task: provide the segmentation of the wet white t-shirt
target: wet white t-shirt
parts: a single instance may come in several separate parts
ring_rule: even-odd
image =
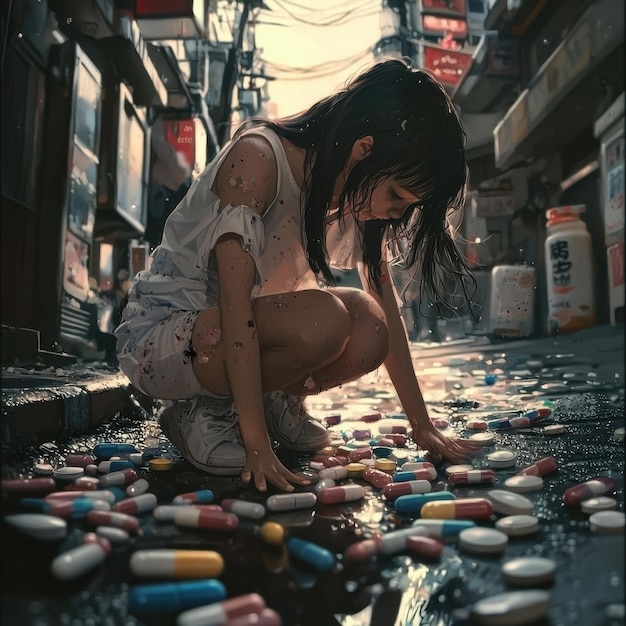
[[[217,268],[213,251],[219,238],[228,232],[241,235],[243,248],[254,258],[257,272],[252,297],[318,287],[318,282],[307,261],[302,240],[301,209],[301,190],[295,182],[282,144],[278,136],[266,126],[248,129],[243,135],[260,135],[271,144],[276,159],[278,176],[276,198],[261,216],[244,206],[227,206],[220,210],[220,199],[212,190],[215,176],[233,144],[228,143],[195,181],[183,199],[166,221],[161,244],[153,251],[150,269],[138,273],[134,280],[120,325],[116,330],[118,353],[131,352],[146,334],[158,323],[173,314],[185,311],[198,311],[217,306],[219,290]],[[348,214],[341,224],[336,220],[327,227],[327,245],[330,266],[336,269],[353,269],[362,258],[361,247],[355,220]]]

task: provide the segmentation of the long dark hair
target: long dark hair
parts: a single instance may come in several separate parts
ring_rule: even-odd
[[[464,151],[465,133],[453,104],[442,86],[427,73],[411,67],[407,59],[392,58],[377,63],[350,81],[338,92],[319,101],[304,112],[277,121],[249,120],[237,133],[256,124],[264,124],[295,145],[305,149],[303,200],[303,239],[310,268],[333,285],[334,279],[329,267],[325,239],[326,219],[335,183],[345,166],[355,141],[370,134],[374,139],[371,153],[350,168],[339,202],[339,219],[343,220],[345,207],[349,204],[354,212],[368,205],[373,191],[386,177],[393,176],[420,199],[419,205],[414,205],[399,219],[357,221],[363,252],[363,262],[367,266],[370,282],[380,293],[381,283],[380,263],[384,238],[405,267],[419,270],[423,292],[430,293],[431,299],[445,301],[450,276],[465,285],[464,277],[474,280],[452,237],[448,223],[450,212],[463,208],[467,178],[467,169]]]

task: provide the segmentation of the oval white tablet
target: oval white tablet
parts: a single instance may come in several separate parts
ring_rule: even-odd
[[[128,542],[130,538],[129,533],[122,529],[110,526],[99,526],[95,529],[95,533],[99,536],[106,538],[111,544],[124,544]]]
[[[544,481],[541,476],[527,475],[518,475],[507,478],[504,482],[504,486],[511,491],[518,493],[530,492],[542,489]]]
[[[67,534],[67,524],[65,520],[59,517],[36,513],[19,513],[4,516],[3,519],[13,527],[22,533],[37,540],[46,541],[56,541],[64,538]]]
[[[510,537],[529,535],[537,532],[539,525],[537,516],[527,515],[511,515],[499,519],[495,523],[495,527]]]
[[[476,468],[472,465],[468,464],[457,464],[455,465],[450,465],[446,467],[444,471],[445,471],[446,475],[450,475],[451,473],[458,472],[468,471]]]
[[[490,467],[495,468],[502,468],[511,467],[515,465],[517,458],[517,453],[512,450],[497,450],[487,455],[487,459]]]
[[[84,468],[80,467],[59,467],[54,472],[54,478],[56,479],[72,481],[78,479],[84,475]]]
[[[601,511],[592,514],[589,519],[591,531],[600,534],[621,534],[624,532],[625,522],[625,514],[620,511]]]
[[[506,515],[530,515],[533,511],[533,503],[527,498],[517,493],[513,493],[508,490],[489,490],[485,495],[492,502],[494,512]]]
[[[617,501],[613,498],[605,496],[598,496],[581,502],[580,505],[582,512],[590,515],[596,512],[616,509],[617,505]]]
[[[548,558],[531,556],[529,557],[523,557],[514,559],[503,564],[502,568],[502,572],[505,582],[512,586],[520,586],[531,587],[537,585],[542,585],[550,582],[554,577],[556,569],[556,562]]]
[[[549,592],[542,590],[522,590],[502,593],[478,601],[473,608],[473,614],[478,624],[493,626],[519,626],[535,622],[547,616],[549,609],[550,596]]]
[[[36,463],[33,469],[33,473],[39,476],[46,476],[53,475],[54,469],[52,465],[47,463]]]
[[[620,441],[624,441],[625,437],[625,428],[623,427],[619,427],[621,428],[617,428],[614,432],[614,437]]]
[[[490,432],[479,432],[471,435],[469,438],[472,441],[481,445],[486,446],[493,444],[495,440],[494,434]]]
[[[543,433],[546,435],[556,435],[561,434],[565,432],[566,428],[563,424],[555,424],[551,425],[543,427]]]
[[[506,548],[508,541],[507,535],[499,530],[486,527],[471,527],[463,530],[459,533],[458,540],[460,549],[469,553],[480,554],[489,554],[500,553]]]

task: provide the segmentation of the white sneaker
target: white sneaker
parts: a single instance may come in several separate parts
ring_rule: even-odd
[[[329,445],[330,437],[326,428],[308,413],[304,404],[304,397],[291,396],[282,391],[275,391],[264,397],[265,418],[270,436],[287,448],[297,451],[314,451]]]
[[[236,475],[242,472],[246,459],[246,455],[240,435],[232,398],[221,400],[198,395],[190,400],[180,401],[165,409],[160,416],[160,423],[162,431],[177,448],[185,459],[199,469],[217,475]]]

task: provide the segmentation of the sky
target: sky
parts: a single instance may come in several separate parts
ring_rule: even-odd
[[[271,101],[266,104],[268,116],[284,116],[299,112],[343,85],[347,79],[371,63],[373,57],[371,49],[381,36],[380,16],[382,0],[350,0],[339,3],[335,0],[316,0],[313,9],[304,5],[305,0],[265,0],[265,4],[272,10],[260,10],[255,31],[256,46],[260,57],[265,64],[265,74],[277,77],[267,85]]]

